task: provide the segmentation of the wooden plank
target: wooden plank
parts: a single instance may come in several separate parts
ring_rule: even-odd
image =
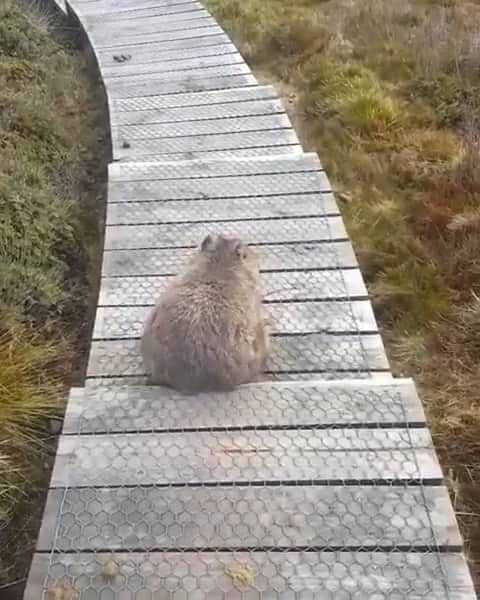
[[[257,220],[222,222],[215,225],[207,222],[157,224],[153,225],[123,226],[107,226],[105,233],[105,248],[109,250],[144,248],[179,247],[196,247],[205,236],[213,232],[217,232],[227,236],[242,238],[246,243],[255,244],[268,244],[305,242],[312,243],[348,239],[341,217],[318,217],[314,218],[267,220]],[[317,247],[320,252],[323,247]]]
[[[110,188],[114,189],[118,187],[122,188],[122,184],[129,186],[141,181],[151,186],[160,183],[164,185],[165,180],[209,179],[224,180],[226,176],[237,177],[268,175],[292,175],[297,185],[306,179],[310,182],[320,182],[324,185],[325,177],[318,156],[312,153],[304,153],[299,156],[270,156],[253,159],[244,159],[236,161],[222,161],[205,158],[196,160],[186,160],[181,163],[165,160],[147,161],[127,163],[113,163],[109,165]],[[256,186],[265,184],[265,180],[254,180]],[[272,181],[268,179],[267,184]]]
[[[201,178],[150,180],[136,181],[121,181],[114,179],[110,181],[108,198],[109,202],[145,201],[166,200],[205,200],[215,198],[233,198],[271,196],[281,196],[287,194],[301,194],[331,192],[331,187],[327,177],[323,171],[312,171],[307,173],[291,171],[276,173],[237,175],[230,175],[218,177],[213,176]],[[175,169],[174,163],[170,168]]]
[[[259,256],[261,268],[264,272],[273,271],[282,271],[289,272],[293,270],[304,269],[307,275],[314,269],[333,269],[359,267],[351,243],[347,241],[338,241],[329,243],[307,243],[255,246],[255,250]],[[122,277],[135,275],[142,276],[175,275],[197,250],[193,248],[164,248],[166,249],[127,250],[104,251],[102,272],[103,276]]]
[[[152,33],[156,31],[168,31],[177,29],[182,25],[186,28],[195,28],[200,27],[207,23],[211,25],[218,25],[207,10],[198,4],[192,3],[188,5],[173,5],[168,7],[146,8],[127,13],[123,12],[116,13],[90,14],[84,15],[81,20],[83,25],[89,32],[97,34],[104,33],[107,37],[118,33],[119,37],[135,35],[142,31],[146,33]]]
[[[136,3],[131,0],[112,0],[103,2],[98,0],[70,0],[69,3],[79,15],[83,18],[88,15],[92,16],[96,15],[98,16],[114,12],[116,8],[118,13],[134,15],[138,10],[155,7],[159,8],[180,7],[184,9],[194,5],[193,0],[171,0],[168,2],[164,2],[157,0],[138,0]]]
[[[71,552],[161,548],[172,551],[184,548],[201,550],[207,548],[223,549],[268,548],[350,548],[369,549],[425,548],[461,551],[462,543],[446,487],[392,486],[260,486],[157,488],[109,488],[53,489],[49,494],[36,551],[52,551]]]
[[[101,55],[100,67],[104,78],[118,76],[126,70],[132,69],[136,66],[141,68],[145,73],[150,68],[155,68],[166,69],[172,64],[178,63],[179,67],[182,68],[186,65],[194,65],[196,61],[202,62],[215,59],[223,60],[227,57],[236,57],[241,56],[233,44],[229,43],[222,43],[221,38],[218,43],[211,43],[198,47],[176,49],[153,52],[150,50],[147,52],[137,52],[133,55],[129,55],[124,62],[118,62],[118,56],[114,54]],[[212,38],[208,38],[210,42]],[[117,56],[116,60],[113,56]]]
[[[425,418],[422,406],[412,381],[395,379],[387,383],[375,383],[370,381],[266,382],[242,386],[229,393],[202,393],[192,397],[163,387],[134,385],[124,386],[99,380],[89,380],[83,392],[70,394],[62,433],[113,433],[138,431],[195,430],[204,428],[241,428],[253,425],[258,428],[310,426],[316,424],[326,427],[361,425],[368,426],[394,424],[404,425],[425,424]]]
[[[169,144],[172,137],[209,136],[219,134],[225,134],[247,132],[255,132],[260,138],[265,130],[291,129],[292,126],[286,114],[274,114],[272,115],[263,115],[214,119],[207,121],[188,121],[141,125],[122,125],[111,130],[112,137],[117,140],[127,140],[131,143],[136,140],[163,139],[165,144]]]
[[[188,136],[178,138],[124,141],[114,144],[113,151],[115,160],[138,160],[142,157],[161,160],[173,160],[175,155],[184,154],[179,159],[195,159],[204,156],[210,157],[215,154],[220,158],[241,158],[245,156],[256,156],[264,154],[285,154],[285,147],[294,145],[298,146],[298,139],[293,129],[263,130],[261,136],[256,132],[245,132],[199,136]]]
[[[115,150],[115,154],[121,154],[115,159],[125,165],[132,160],[144,158],[162,158],[171,161],[181,161],[199,159],[206,156],[210,158],[225,160],[235,160],[256,157],[293,154],[291,155],[298,155],[302,153],[302,148],[291,131],[281,131],[281,137],[279,145],[276,146],[240,148],[234,148],[215,150],[203,150],[197,144],[195,148],[188,149],[189,143],[185,144],[181,144],[180,151],[183,146],[183,151],[177,152],[158,153],[151,155],[149,153],[151,149],[151,142],[142,143],[142,150],[130,150],[130,156],[128,150],[121,149]],[[274,141],[278,142],[278,133]],[[268,131],[269,137],[274,137]],[[221,136],[216,136],[218,142]],[[241,137],[246,134],[238,134]]]
[[[286,114],[276,114],[213,120],[209,121],[192,121],[143,125],[122,126],[112,129],[112,137],[114,145],[122,149],[126,140],[131,148],[148,147],[153,143],[157,146],[163,145],[163,152],[179,152],[187,149],[208,150],[211,143],[218,144],[220,136],[220,145],[225,148],[225,142],[235,141],[235,138],[229,139],[233,135],[251,133],[251,140],[250,144],[260,146],[265,143],[264,132],[274,144],[296,143],[297,139]],[[273,134],[279,137],[279,142],[272,138]],[[237,142],[226,147],[235,147],[239,145]],[[250,139],[244,135],[239,139]]]
[[[206,10],[196,12],[178,13],[170,16],[166,15],[152,16],[146,19],[139,19],[133,16],[129,19],[104,21],[103,17],[91,17],[83,21],[86,30],[94,37],[103,38],[105,42],[128,38],[129,40],[134,39],[141,39],[142,35],[160,33],[170,33],[174,31],[186,31],[206,27],[213,27],[218,28],[217,23]]]
[[[294,336],[288,335],[274,337],[267,372],[283,376],[288,373],[297,375],[301,373],[322,373],[322,377],[330,373],[338,374],[346,371],[356,373],[359,377],[361,372],[381,371],[389,369],[380,335],[372,335],[344,336],[324,333]],[[94,377],[144,376],[145,372],[139,352],[138,340],[125,340],[93,341],[91,349],[87,376]]]
[[[97,1],[83,2],[80,0],[69,0],[69,3],[77,14],[82,15],[82,20],[87,16],[99,16],[111,14],[120,14],[126,18],[130,18],[139,11],[150,9],[166,9],[175,7],[179,9],[185,10],[189,7],[197,4],[191,0],[174,0],[167,3],[156,0],[139,0],[133,3],[131,0],[102,2]]]
[[[187,200],[151,202],[129,202],[109,203],[107,207],[106,225],[136,225],[172,222],[202,222],[241,219],[260,219],[294,217],[314,217],[319,215],[332,216],[339,214],[339,210],[332,194],[327,193],[321,194],[296,194],[260,197],[234,198],[227,198],[191,201]]]
[[[265,301],[274,301],[303,300],[362,299],[368,297],[361,273],[358,269],[340,270],[272,272],[264,273],[262,278],[265,289]],[[151,304],[164,291],[171,280],[169,276],[134,276],[130,277],[104,277],[101,282],[98,306],[145,305]]]
[[[175,73],[167,72],[148,73],[128,76],[128,78],[122,77],[110,78],[105,81],[106,89],[110,94],[120,92],[125,89],[130,89],[134,86],[145,86],[149,87],[156,86],[161,91],[166,88],[171,91],[183,91],[185,82],[190,83],[213,77],[220,78],[245,74],[246,75],[251,74],[249,67],[243,62],[231,64],[208,66],[201,68],[182,69]]]
[[[273,553],[225,552],[208,553],[188,552],[166,553],[160,552],[115,554],[122,576],[122,597],[133,598],[135,590],[144,589],[147,584],[154,592],[156,600],[166,600],[191,598],[197,600],[237,600],[243,595],[245,599],[300,600],[346,600],[352,598],[363,600],[407,598],[417,600],[476,600],[475,594],[464,556],[458,553],[360,552],[290,552]],[[35,553],[24,600],[37,600],[42,597],[42,589],[49,586],[56,577],[66,577],[78,594],[88,594],[89,600],[114,596],[119,584],[106,581],[99,574],[104,563],[113,557],[107,553],[60,553],[53,556],[47,553]],[[230,571],[244,566],[252,573],[251,585],[246,589],[235,587]]]
[[[177,57],[190,56],[196,52],[200,55],[208,49],[228,45],[232,50],[236,50],[226,34],[222,32],[215,35],[211,35],[204,37],[198,37],[187,39],[161,41],[143,46],[137,46],[124,50],[123,54],[130,56],[129,62],[133,62],[143,63],[153,61],[160,59],[167,59],[173,55]],[[110,65],[119,65],[114,57],[119,55],[118,51],[110,49],[103,49],[98,48],[96,53],[101,67]]]
[[[190,28],[202,27],[205,23],[216,25],[216,22],[207,10],[191,3],[186,7],[178,6],[169,7],[169,11],[175,9],[175,12],[163,12],[155,14],[166,9],[159,8],[155,10],[139,11],[129,14],[126,18],[125,14],[118,16],[113,13],[100,15],[89,15],[81,19],[82,23],[90,33],[103,33],[107,36],[120,36],[143,33],[153,33],[157,31],[172,31],[181,27]]]
[[[97,35],[95,40],[92,40],[92,44],[95,48],[102,49],[111,49],[118,53],[133,52],[137,46],[144,46],[148,44],[161,42],[167,44],[172,41],[197,38],[206,37],[222,34],[223,30],[217,25],[205,25],[207,26],[187,29],[180,29],[172,31],[160,31],[151,33],[126,36],[116,39],[113,37],[103,39],[103,35]]]
[[[245,72],[229,73],[229,71],[242,71],[234,65],[227,67],[222,67],[222,74],[219,67],[216,71],[210,72],[206,69],[204,74],[198,73],[182,72],[180,77],[169,80],[161,77],[157,80],[157,75],[144,76],[134,82],[124,81],[117,85],[118,79],[112,80],[106,89],[108,95],[111,99],[149,96],[153,96],[161,94],[166,95],[181,93],[196,92],[257,85],[257,81],[251,73]]]
[[[141,98],[147,96],[170,95],[182,93],[192,93],[238,88],[257,85],[257,81],[252,74],[238,74],[227,76],[214,76],[199,78],[187,77],[183,80],[176,81],[171,84],[167,82],[161,83],[153,79],[146,80],[143,82],[125,86],[121,89],[106,89],[110,100],[134,98]]]
[[[101,18],[104,23],[116,22],[116,21],[136,19],[147,19],[157,16],[164,16],[190,14],[200,12],[206,12],[200,2],[192,2],[168,5],[159,5],[158,2],[147,2],[138,3],[146,5],[138,9],[135,5],[130,8],[117,10],[113,9],[107,12],[98,12],[87,10],[83,10],[82,22],[86,23]]]
[[[357,301],[283,302],[264,305],[265,311],[270,320],[272,333],[283,334],[337,333],[346,334],[360,332],[376,333],[378,329],[370,302],[366,300]],[[151,306],[124,306],[98,307],[93,334],[93,340],[140,338],[146,320],[152,308]],[[151,297],[150,302],[156,300]]]
[[[424,429],[294,429],[296,430],[239,431],[203,431],[179,433],[104,434],[60,437],[50,487],[167,485],[176,484],[199,484],[227,482],[275,482],[288,481],[342,482],[430,480],[436,483],[443,478],[428,431]]]
[[[186,70],[211,68],[228,65],[242,64],[244,60],[238,52],[234,53],[230,50],[228,53],[203,57],[199,57],[165,61],[160,59],[155,62],[148,62],[144,64],[132,63],[129,60],[123,63],[119,63],[114,67],[106,67],[102,68],[102,74],[105,81],[112,79],[121,78],[125,80],[133,75],[141,75],[167,73],[175,73]]]
[[[247,86],[246,87],[230,88],[208,91],[200,91],[189,93],[183,93],[167,95],[163,95],[159,94],[145,97],[141,97],[120,99],[113,99],[112,102],[115,114],[122,111],[143,110],[151,110],[175,108],[190,106],[191,107],[234,102],[271,99],[278,97],[272,86]]]
[[[105,8],[111,7],[113,9],[118,6],[119,10],[134,10],[143,7],[147,4],[152,4],[156,6],[169,6],[183,4],[191,4],[194,0],[137,0],[134,2],[131,0],[70,0],[70,4],[77,10],[84,9],[88,9],[88,7],[94,7],[101,12],[105,10]]]
[[[278,114],[284,112],[283,106],[280,100],[257,100],[233,102],[200,106],[175,107],[167,109],[139,110],[118,112],[113,114],[112,125],[117,126],[128,124],[170,123],[182,121],[199,121],[216,118],[227,118],[239,116],[249,116],[273,114]]]

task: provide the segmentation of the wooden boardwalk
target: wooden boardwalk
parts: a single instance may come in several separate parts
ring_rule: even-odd
[[[98,61],[108,97],[113,147],[101,288],[85,388],[71,391],[44,517],[24,600],[351,600],[471,600],[475,598],[455,518],[413,382],[392,378],[365,286],[327,178],[316,155],[304,153],[274,88],[259,84],[226,34],[196,0],[70,0],[69,11],[84,27]],[[149,305],[207,232],[238,235],[258,248],[267,289],[265,301],[274,323],[273,351],[263,383],[241,387],[233,393],[183,397],[171,391],[146,386],[137,343]],[[103,574],[105,561],[114,560],[116,576]],[[75,596],[47,594],[61,584]]]

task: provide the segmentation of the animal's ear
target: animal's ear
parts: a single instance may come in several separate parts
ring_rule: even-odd
[[[213,234],[208,234],[204,239],[201,244],[201,251],[204,252],[211,252],[215,248],[216,242],[216,236],[212,235]]]
[[[243,260],[247,257],[247,251],[248,253],[247,246],[241,241],[237,241],[235,244],[234,251],[237,257]]]

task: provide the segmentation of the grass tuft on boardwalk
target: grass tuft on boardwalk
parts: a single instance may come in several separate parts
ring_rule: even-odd
[[[475,574],[480,581],[480,414],[478,402],[480,343],[480,260],[480,170],[478,161],[480,102],[478,27],[480,5],[464,0],[406,2],[402,0],[297,0],[206,0],[206,4],[233,38],[249,63],[268,81],[275,81],[288,99],[292,115],[307,149],[316,149],[334,185],[382,326],[390,355],[399,372],[414,375],[420,387],[443,466],[449,475],[454,501],[470,551]]]
[[[97,267],[101,236],[97,221],[102,204],[92,191],[98,182],[98,170],[93,161],[106,144],[100,124],[101,97],[86,71],[86,61],[81,49],[63,40],[61,20],[36,4],[15,0],[3,0],[0,4],[0,383],[0,595],[13,593],[10,583],[25,578],[35,543],[36,529],[42,510],[42,490],[48,482],[53,440],[48,418],[60,414],[65,390],[70,384],[71,372],[79,369],[81,340],[86,339],[85,323],[89,294]]]

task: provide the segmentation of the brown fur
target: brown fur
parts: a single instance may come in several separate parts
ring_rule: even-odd
[[[186,393],[192,393],[209,390],[229,390],[240,384],[250,382],[263,370],[269,350],[269,338],[262,312],[262,287],[257,257],[253,251],[239,240],[209,235],[203,241],[188,268],[173,280],[147,319],[141,345],[145,368],[153,384],[169,386]]]

